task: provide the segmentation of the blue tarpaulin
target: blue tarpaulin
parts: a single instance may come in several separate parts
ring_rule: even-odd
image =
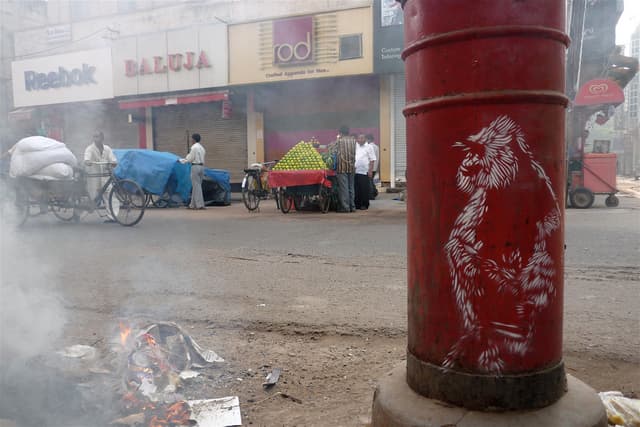
[[[190,179],[191,165],[179,163],[180,157],[172,153],[140,149],[114,149],[114,153],[119,163],[114,173],[121,179],[130,179],[135,181],[148,193],[159,195],[166,193],[178,195],[184,201],[189,200],[191,192],[191,183]],[[228,171],[215,169],[205,168],[205,179],[212,181],[220,187],[224,193],[216,196],[214,202],[228,204],[230,200],[230,177]]]

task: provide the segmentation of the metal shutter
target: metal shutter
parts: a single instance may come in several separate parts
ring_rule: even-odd
[[[156,150],[172,152],[180,156],[184,156],[188,153],[187,140],[187,134],[198,133],[203,137],[201,142],[206,150],[205,166],[211,168],[224,169],[230,172],[232,182],[240,182],[244,174],[243,170],[246,166],[247,160],[247,146],[246,113],[233,102],[234,111],[231,119],[221,119],[221,101],[212,103],[204,103],[159,107],[153,109],[154,125],[154,145]]]
[[[397,74],[393,76],[393,89],[392,98],[394,115],[393,113],[394,139],[395,171],[395,177],[401,181],[405,181],[406,163],[406,125],[405,118],[402,113],[405,106],[405,75]]]

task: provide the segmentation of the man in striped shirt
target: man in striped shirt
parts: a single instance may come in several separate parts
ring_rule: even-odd
[[[337,185],[339,203],[338,212],[355,212],[355,192],[354,185],[355,165],[356,139],[349,135],[349,128],[346,126],[342,126],[339,131],[338,139],[332,145],[332,152],[336,152],[336,159],[337,165],[336,169]]]

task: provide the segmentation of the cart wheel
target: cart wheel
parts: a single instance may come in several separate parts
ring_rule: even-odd
[[[284,188],[280,188],[279,193],[279,199],[280,209],[284,214],[288,213],[293,205],[294,201],[294,197],[293,196],[286,193],[286,189]]]
[[[123,226],[132,226],[138,223],[143,218],[146,202],[146,197],[143,190],[135,181],[125,179],[117,181],[117,184],[112,186],[109,196],[109,212],[112,218]]]
[[[323,186],[320,192],[319,197],[319,205],[322,213],[326,213],[329,211],[331,202],[331,197],[327,189]]]
[[[619,199],[614,194],[610,194],[605,200],[605,205],[608,207],[617,207],[619,204]]]
[[[258,207],[260,202],[260,198],[258,196],[258,182],[255,176],[251,174],[247,174],[243,182],[242,191],[242,196],[243,202],[246,208],[250,211],[255,211]]]
[[[595,197],[593,193],[589,190],[585,188],[578,188],[570,193],[570,201],[572,206],[581,209],[588,209],[593,205]]]
[[[171,200],[171,196],[169,193],[165,192],[161,195],[149,194],[151,195],[149,195],[152,206],[158,208],[167,208],[170,204]]]
[[[68,222],[73,220],[77,222],[79,219],[79,217],[75,210],[74,204],[71,199],[68,199],[63,201],[57,201],[53,204],[51,204],[51,210],[55,217],[62,221]]]

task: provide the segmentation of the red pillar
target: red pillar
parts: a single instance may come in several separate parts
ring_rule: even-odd
[[[403,0],[405,37],[407,145],[409,198],[408,203],[408,335],[407,384],[421,395],[473,409],[518,409],[542,407],[557,401],[567,389],[562,355],[564,196],[566,179],[564,131],[567,100],[564,94],[566,37],[564,0]]]

